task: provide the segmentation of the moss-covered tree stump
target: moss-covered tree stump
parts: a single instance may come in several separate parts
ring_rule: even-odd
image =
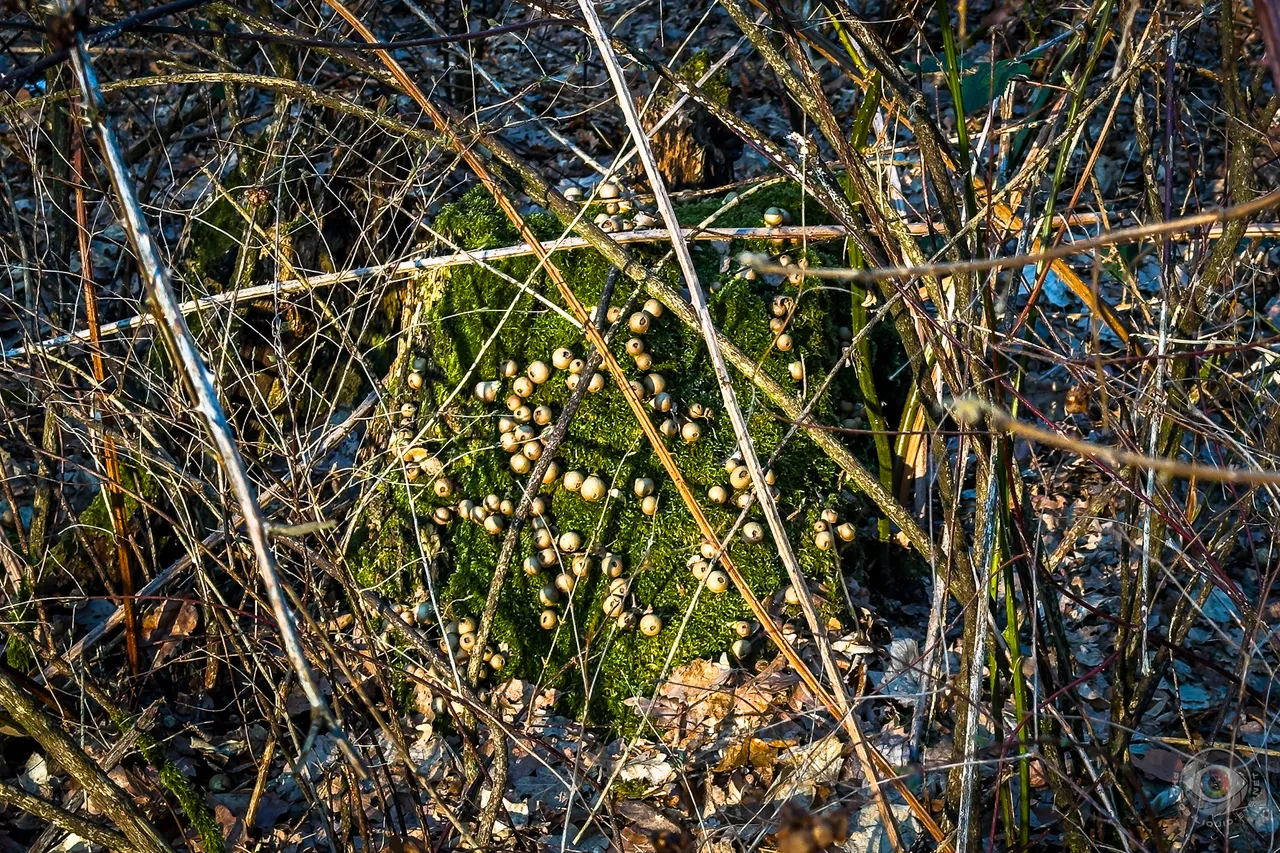
[[[584,334],[534,294],[558,305],[558,297],[532,257],[503,261],[492,271],[476,264],[435,272],[413,284],[392,376],[392,434],[381,499],[372,503],[349,555],[361,582],[416,608],[436,633],[482,611],[509,515],[518,500],[541,435],[561,412],[589,350]],[[546,512],[523,529],[512,571],[500,597],[489,650],[499,653],[502,672],[561,689],[578,709],[589,695],[593,720],[626,722],[628,698],[648,692],[666,664],[728,652],[739,638],[734,624],[751,616],[738,592],[701,586],[690,561],[699,556],[701,536],[619,391],[603,370],[572,421],[556,459],[559,476],[541,487]],[[701,337],[668,312],[623,321],[611,347],[640,387],[679,467],[718,528],[726,531],[737,516],[744,478],[726,469],[736,447]],[[814,385],[836,360],[850,309],[848,292],[816,287],[796,277],[747,277],[730,260],[741,249],[789,253],[798,263],[802,250],[768,240],[731,249],[698,243],[695,252],[717,325],[778,380],[797,386],[792,363],[803,363]],[[800,433],[772,464],[778,499],[799,557],[828,619],[846,614],[841,574],[858,569],[858,508],[841,484],[838,468]],[[519,242],[491,200],[478,190],[441,212],[434,227],[471,251]],[[774,603],[784,619],[800,615],[785,599],[786,574],[768,537],[753,544],[738,538],[731,555],[758,597]],[[736,389],[762,460],[772,455],[789,427],[739,376]],[[579,250],[553,256],[584,305],[596,305],[610,268],[594,251]],[[725,225],[759,225],[764,207],[801,204],[796,189],[781,186],[730,212]],[[854,378],[845,370],[814,412],[819,421],[839,423],[838,406],[858,399]],[[607,568],[619,561],[629,584],[619,603]],[[560,224],[544,213],[532,222],[548,238],[559,235]],[[719,202],[687,206],[681,214],[695,224]],[[657,633],[633,628],[651,612],[662,620]],[[621,307],[633,295],[621,281],[610,304]],[[561,573],[577,579],[569,595],[554,586]],[[776,347],[779,320],[785,321],[786,352]]]

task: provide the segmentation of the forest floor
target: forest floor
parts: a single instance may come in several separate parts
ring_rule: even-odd
[[[19,4],[0,26],[0,589],[0,850],[438,850],[466,848],[632,853],[1082,849],[1277,849],[1280,818],[1270,699],[1280,644],[1277,352],[1275,52],[1266,49],[1273,4],[936,4],[705,3],[427,5],[173,3],[153,15],[111,2],[81,19]],[[195,347],[176,346],[154,306],[171,289]],[[98,83],[54,57],[84,34]],[[133,203],[153,240],[120,212]]]

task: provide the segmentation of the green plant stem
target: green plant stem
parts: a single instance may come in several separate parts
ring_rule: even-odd
[[[1086,58],[1084,69],[1074,78],[1066,120],[1066,128],[1076,125],[1084,100],[1086,89],[1106,41],[1113,5],[1112,0],[1101,0],[1101,6],[1094,16],[1097,21],[1089,53]],[[1051,185],[1046,197],[1045,206],[1042,214],[1040,240],[1047,241],[1050,235],[1057,196],[1079,134],[1079,130],[1063,134],[1059,147]]]
[[[876,450],[879,480],[887,492],[893,493],[893,479],[894,459],[887,431],[887,422],[884,416],[875,384],[869,336],[862,335],[855,346],[852,361],[855,373],[864,402],[867,423],[874,432],[873,440]],[[868,314],[865,302],[867,293],[855,284],[851,288],[851,327],[854,335],[858,336],[867,325]],[[891,533],[889,519],[882,516],[878,522],[878,534],[882,542],[889,541]],[[851,263],[858,263],[861,257],[852,257],[857,249],[851,249]]]
[[[1015,587],[1013,564],[1006,558],[1004,566],[1004,583],[1006,616],[1005,639],[1008,650],[1010,675],[1017,722],[1021,723],[1031,711],[1028,705],[1018,624],[1018,604],[1014,592]],[[1018,778],[1019,791],[1018,810],[1019,843],[1025,850],[1030,842],[1030,766],[1028,762],[1028,735],[1026,726],[1020,724],[1017,730],[1019,745]],[[1024,600],[1031,603],[1030,590],[1024,590]],[[1006,498],[1013,499],[1006,488]]]
[[[957,151],[958,165],[962,178],[967,216],[971,218],[976,215],[978,210],[971,166],[971,151],[966,120],[966,112],[962,91],[960,61],[955,34],[952,27],[948,0],[937,0],[939,23],[943,36],[945,65],[948,87],[953,101],[958,145]]]

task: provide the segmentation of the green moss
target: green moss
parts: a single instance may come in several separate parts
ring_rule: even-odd
[[[10,636],[6,646],[6,663],[13,670],[25,674],[35,663],[35,657],[32,650],[25,641],[15,636]],[[18,619],[22,617],[23,606],[14,616]]]
[[[782,207],[792,214],[794,224],[802,222],[810,225],[829,224],[833,221],[823,208],[793,183],[780,183],[752,192],[740,191],[740,203],[724,213],[714,224],[718,227],[759,227],[763,225],[763,212],[770,207]],[[685,225],[697,225],[724,205],[724,197],[710,197],[682,204],[677,210],[678,220]],[[735,246],[735,251],[775,251],[772,240],[754,240]]]
[[[619,780],[613,784],[611,791],[617,799],[637,799],[642,797],[649,791],[648,787],[641,780]]]
[[[730,79],[727,68],[720,68],[702,87],[702,91],[721,106],[728,106],[731,94]],[[699,50],[680,67],[679,74],[686,79],[696,84],[712,65],[712,61],[709,51]]]
[[[445,205],[435,219],[434,227],[467,250],[480,250],[508,244],[516,241],[516,230],[503,215],[497,203],[482,185],[477,184],[458,201]]]
[[[78,526],[81,536],[97,554],[102,564],[114,572],[118,572],[118,563],[114,551],[114,530],[105,493],[100,489],[81,513]],[[151,472],[123,464],[121,474],[124,491],[124,515],[131,520],[140,506],[139,495],[148,502],[155,502],[161,491]],[[57,543],[50,549],[50,558],[78,578],[97,578],[89,556],[84,552],[74,530],[69,528],[62,532]]]
[[[157,773],[161,784],[173,796],[192,827],[200,838],[201,849],[206,853],[225,853],[226,849],[221,829],[193,783],[177,766],[167,759],[164,748],[154,737],[145,733],[139,736],[137,742],[139,752]],[[114,723],[122,733],[132,728],[133,723],[128,717],[121,715],[114,718]]]
[[[226,196],[221,196],[193,218],[190,232],[191,244],[188,265],[193,278],[225,287],[234,272],[234,259],[248,224],[243,216]]]
[[[558,486],[545,489],[558,531],[577,530],[594,549],[624,555],[636,605],[662,615],[666,626],[655,638],[617,630],[600,610],[608,582],[597,569],[559,609],[565,626],[554,632],[540,630],[538,592],[552,575],[526,577],[519,564],[534,551],[532,532],[524,532],[509,579],[500,595],[492,642],[509,647],[507,673],[556,687],[567,694],[566,712],[580,712],[590,696],[589,718],[626,726],[634,717],[624,700],[651,690],[670,655],[675,666],[702,655],[718,657],[733,641],[730,624],[750,614],[738,593],[692,595],[698,585],[686,566],[702,538],[617,388],[610,381],[600,393],[588,394],[558,455],[563,468],[595,473],[619,490],[621,497],[592,504]],[[417,398],[442,400],[461,385],[429,449],[443,461],[459,492],[447,500],[437,499],[426,480],[386,482],[383,501],[365,515],[350,555],[359,583],[408,602],[420,593],[419,536],[438,536],[441,559],[435,562],[437,599],[449,619],[480,613],[503,539],[465,520],[435,527],[430,512],[465,496],[479,503],[488,494],[515,499],[520,483],[497,444],[497,422],[512,383],[504,379],[496,406],[481,404],[470,391],[477,381],[498,378],[502,362],[513,358],[521,368],[564,345],[585,358],[584,337],[562,317],[502,277],[472,266],[441,273],[440,292],[424,318],[425,336],[405,329],[409,340],[426,341],[411,355],[427,357],[431,384]],[[814,377],[822,375],[838,354],[836,327],[848,323],[848,293],[720,275],[720,254],[700,245],[695,257],[705,284],[715,284],[710,306],[717,324],[771,375],[790,386],[787,362],[802,356]],[[826,615],[840,615],[836,556],[813,545],[812,525],[827,505],[853,519],[853,507],[841,504],[839,470],[801,434],[792,440],[775,465],[780,504],[806,576],[826,592]],[[644,337],[655,371],[667,379],[667,391],[683,410],[698,402],[720,412],[722,401],[700,336],[666,313]],[[675,438],[668,444],[679,468],[700,498],[714,484],[728,485],[723,460],[736,449],[731,427],[723,413],[703,422],[703,437],[692,445]],[[473,249],[509,244],[517,239],[495,204],[480,190],[443,209],[435,224],[454,241]],[[788,582],[774,547],[736,543],[732,557],[757,597],[769,599]],[[733,382],[759,453],[767,459],[789,428],[736,373]],[[596,304],[610,265],[594,251],[576,251],[555,256],[583,304]],[[796,343],[792,354],[771,352],[770,303],[777,292],[800,298],[789,332]],[[743,224],[759,224],[762,208],[781,203],[799,210],[799,189],[785,185],[760,193],[739,215]],[[529,257],[502,262],[502,272],[559,304],[559,298]],[[564,371],[555,371],[528,402],[549,405],[558,414],[569,395]],[[642,514],[631,483],[642,475],[658,482],[659,509],[653,517]],[[703,503],[714,527],[727,530],[738,510]],[[625,369],[639,379],[625,350],[625,332],[612,345]],[[856,397],[852,376],[840,375],[835,394]],[[619,282],[612,304],[621,305],[630,296],[630,282]],[[831,404],[823,399],[814,413],[832,423]],[[846,553],[845,568],[857,570],[856,549]],[[657,250],[635,250],[654,264]]]

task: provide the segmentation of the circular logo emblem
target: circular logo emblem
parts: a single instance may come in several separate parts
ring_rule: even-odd
[[[1179,780],[1187,804],[1203,818],[1221,816],[1243,806],[1253,793],[1253,776],[1242,757],[1226,750],[1214,748],[1202,751],[1191,758],[1184,767]]]

